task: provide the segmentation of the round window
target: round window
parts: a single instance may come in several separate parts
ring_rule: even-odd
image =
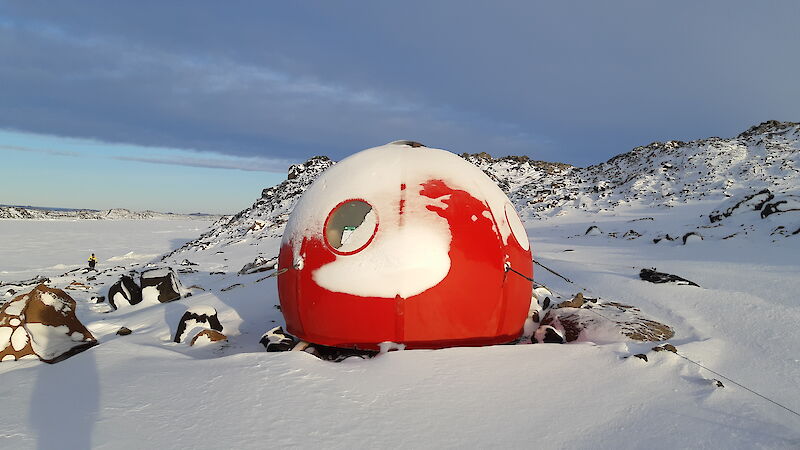
[[[506,219],[516,240],[524,250],[529,250],[529,242],[527,234],[523,224],[511,203],[505,203],[505,211]]]
[[[362,200],[348,200],[337,205],[328,216],[324,229],[325,241],[334,252],[341,254],[352,254],[360,251],[368,245],[374,237],[377,231],[378,225],[377,215],[370,204]]]

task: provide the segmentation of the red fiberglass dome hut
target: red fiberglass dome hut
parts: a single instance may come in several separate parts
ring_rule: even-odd
[[[385,341],[403,344],[408,348],[433,348],[498,344],[512,341],[520,335],[528,312],[531,296],[530,282],[505,270],[507,265],[532,278],[532,257],[525,229],[509,199],[485,173],[455,154],[408,141],[398,141],[352,155],[324,172],[305,192],[289,218],[280,248],[279,269],[288,269],[278,277],[279,297],[288,332],[306,341],[327,346],[376,350]]]

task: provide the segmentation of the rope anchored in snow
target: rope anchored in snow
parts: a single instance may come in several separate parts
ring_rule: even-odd
[[[670,351],[685,360],[722,378],[763,399],[799,417],[800,413],[765,396],[724,375],[701,364],[682,354],[678,353],[674,346],[667,344],[663,347],[671,347]],[[506,267],[506,271],[510,271],[520,276],[553,292],[558,294],[559,293],[542,284],[537,282],[514,269],[507,262]],[[568,278],[534,260],[535,264],[573,285],[580,287]],[[613,320],[589,308],[585,309],[608,321],[613,322]],[[588,289],[582,288],[583,290],[591,292]],[[690,283],[696,286],[696,284]]]
[[[772,403],[786,410],[799,417],[800,417],[800,413],[797,412],[755,391],[719,373],[681,354],[674,351],[676,355],[696,365],[701,368],[706,370],[740,387],[751,393]]]

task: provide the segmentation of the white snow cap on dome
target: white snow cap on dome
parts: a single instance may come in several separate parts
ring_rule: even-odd
[[[336,260],[316,270],[312,276],[319,285],[331,291],[371,297],[394,298],[397,294],[405,298],[421,293],[443,281],[450,268],[449,252],[452,235],[447,220],[426,207],[447,208],[446,197],[435,199],[419,195],[423,184],[431,180],[441,180],[450,188],[467,192],[487,205],[502,240],[506,244],[512,232],[526,251],[530,247],[526,235],[507,197],[492,180],[478,168],[451,152],[425,147],[413,141],[397,141],[356,153],[323,172],[306,191],[292,213],[284,234],[283,243],[292,245],[298,253],[304,238],[324,241],[324,226],[328,214],[341,203],[355,198],[371,204],[379,225],[373,241],[361,251],[352,255],[337,255]],[[402,184],[407,188],[401,221],[399,201]],[[507,219],[507,206],[515,214]]]

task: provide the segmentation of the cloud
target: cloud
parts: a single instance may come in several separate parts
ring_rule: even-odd
[[[493,120],[480,114],[455,112],[446,105],[426,103],[421,97],[404,92],[395,92],[382,86],[359,85],[318,73],[291,72],[285,63],[274,66],[263,61],[236,60],[228,56],[210,53],[198,56],[169,49],[155,48],[115,38],[102,39],[77,35],[55,28],[28,24],[4,31],[35,49],[34,55],[50,55],[45,61],[34,56],[21,45],[9,50],[8,60],[29,60],[7,70],[6,76],[24,86],[12,102],[22,106],[5,109],[0,105],[0,124],[41,132],[92,137],[112,141],[132,141],[145,145],[197,148],[244,156],[269,154],[277,158],[297,160],[322,153],[340,157],[368,146],[378,145],[400,137],[437,142],[460,151],[483,151],[502,136],[484,133]],[[38,95],[58,103],[58,107],[30,107],[24,103],[31,85],[37,85]],[[535,146],[535,139],[530,139],[527,148]],[[73,110],[74,114],[64,114],[63,109]]]
[[[147,157],[125,156],[112,156],[111,159],[147,163],[205,168],[218,169],[228,169],[248,171],[263,172],[283,173],[292,162],[287,160],[270,159],[262,158],[246,158],[224,159],[205,158]]]
[[[77,145],[86,147],[81,150],[56,150],[47,148],[13,145],[0,145],[0,150],[9,150],[30,153],[37,153],[49,155],[83,158],[108,159],[122,161],[204,168],[261,172],[284,173],[289,165],[297,162],[284,159],[257,157],[239,157],[208,152],[199,152],[175,149],[157,149],[90,141],[77,141],[69,138],[67,145]],[[62,139],[57,137],[45,136],[40,137],[26,134],[26,139],[31,140],[41,139],[54,140]],[[140,156],[135,153],[147,153],[149,156]]]
[[[799,59],[786,57],[797,49],[795,21],[800,8],[795,1],[769,7],[743,2],[585,4],[513,2],[408,2],[399,4],[367,2],[346,10],[325,2],[238,6],[205,2],[193,9],[178,4],[86,3],[84,8],[23,2],[0,5],[0,59],[0,86],[4,86],[0,125],[49,134],[92,137],[107,141],[212,151],[244,157],[254,156],[299,160],[315,154],[328,154],[334,158],[397,138],[411,138],[457,151],[528,154],[536,158],[588,164],[655,139],[734,135],[751,124],[770,118],[790,120],[800,117]]]
[[[63,156],[76,157],[81,155],[76,152],[56,150],[45,149],[31,148],[21,146],[7,145],[0,145],[0,150],[10,150],[24,152],[35,153],[39,153],[57,156]]]

